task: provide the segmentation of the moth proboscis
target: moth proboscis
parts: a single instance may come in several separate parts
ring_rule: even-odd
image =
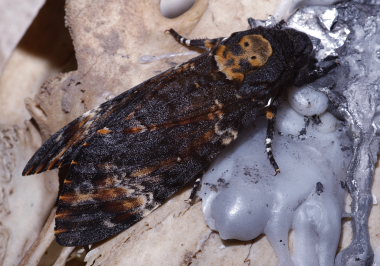
[[[313,55],[313,47],[308,35],[279,24],[273,27],[252,27],[248,30],[233,33],[227,38],[187,40],[173,30],[168,30],[178,42],[188,46],[204,49],[204,53],[176,67],[170,69],[152,78],[87,112],[61,129],[43,144],[26,165],[22,175],[29,175],[64,166],[68,168],[68,173],[62,184],[57,202],[55,233],[58,243],[65,246],[81,246],[91,244],[108,238],[128,228],[150,213],[176,192],[200,176],[207,168],[213,159],[228,145],[234,141],[245,127],[252,125],[257,117],[266,114],[268,121],[267,137],[265,141],[268,157],[277,173],[279,169],[273,157],[271,148],[276,110],[281,96],[289,86],[310,82],[325,74],[334,67],[334,63],[319,67]]]

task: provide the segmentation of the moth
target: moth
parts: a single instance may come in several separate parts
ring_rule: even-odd
[[[273,27],[262,27],[249,20],[251,29],[233,33],[226,38],[187,40],[172,29],[168,31],[180,44],[205,50],[204,53],[176,67],[170,69],[152,78],[85,113],[51,136],[32,157],[23,171],[23,175],[30,175],[57,168],[66,167],[68,172],[62,184],[57,201],[55,232],[57,242],[64,246],[83,246],[109,238],[130,227],[157,208],[176,192],[202,175],[212,161],[225,147],[233,142],[244,128],[253,124],[258,116],[266,115],[268,122],[266,149],[270,161],[277,173],[279,169],[273,157],[271,147],[276,109],[282,94],[291,86],[312,82],[335,67],[333,63],[322,66],[314,58],[312,40],[304,33],[285,27],[282,22]]]

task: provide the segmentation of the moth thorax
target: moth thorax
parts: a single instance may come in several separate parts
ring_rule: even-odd
[[[257,34],[253,34],[249,35],[246,35],[241,38],[238,44],[228,45],[222,45],[217,49],[214,57],[216,61],[219,71],[223,72],[226,75],[227,79],[243,81],[246,73],[252,71],[257,68],[264,66],[273,52],[270,42],[261,35]]]

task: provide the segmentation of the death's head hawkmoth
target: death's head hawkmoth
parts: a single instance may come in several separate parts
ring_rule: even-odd
[[[266,113],[269,122],[266,142],[268,155],[275,169],[279,170],[271,153],[271,141],[276,107],[279,98],[289,86],[313,81],[334,67],[332,63],[323,68],[319,67],[313,55],[313,46],[307,34],[285,27],[280,24],[273,27],[252,27],[248,30],[234,33],[227,38],[187,40],[173,30],[169,31],[181,44],[204,49],[204,53],[176,67],[170,69],[152,78],[87,112],[64,127],[47,140],[26,165],[22,175],[29,175],[56,168],[66,167],[69,171],[61,186],[57,203],[55,232],[58,243],[65,246],[79,246],[91,244],[108,238],[128,228],[150,213],[177,191],[196,179],[206,170],[212,160],[228,145],[234,141],[245,127],[254,123],[257,117]]]

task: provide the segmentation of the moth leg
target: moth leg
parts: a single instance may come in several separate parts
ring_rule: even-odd
[[[190,204],[190,205],[194,204],[196,199],[197,193],[200,187],[201,179],[199,176],[194,183],[193,186],[192,190],[189,197],[188,201]]]
[[[274,28],[280,30],[284,28],[285,25],[286,27],[286,23],[285,20],[281,19],[283,20],[280,21],[276,24],[275,24]]]
[[[348,119],[347,114],[347,100],[344,95],[343,95],[339,92],[332,90],[335,85],[335,81],[334,81],[329,78],[327,78],[320,81],[324,82],[322,84],[318,84],[318,86],[313,86],[314,89],[326,95],[329,100],[329,112],[330,112],[339,119],[341,120]]]
[[[225,38],[205,39],[196,39],[192,40],[184,38],[184,37],[179,34],[174,30],[173,29],[169,29],[168,32],[173,36],[175,40],[181,44],[185,45],[189,47],[202,48],[200,49],[210,50],[213,48]]]
[[[272,151],[272,142],[275,129],[275,121],[277,109],[277,104],[275,103],[267,107],[266,111],[267,127],[266,138],[265,142],[266,146],[266,152],[269,160],[275,171],[275,175],[276,175],[281,172],[277,163],[274,158]]]
[[[248,22],[250,29],[252,29],[258,26],[257,20],[256,20],[251,17],[248,18]]]
[[[338,57],[330,56],[324,59],[316,64],[303,69],[299,72],[297,78],[296,76],[295,85],[297,86],[301,86],[314,81],[324,76],[333,69],[339,65],[339,63],[336,59]]]

